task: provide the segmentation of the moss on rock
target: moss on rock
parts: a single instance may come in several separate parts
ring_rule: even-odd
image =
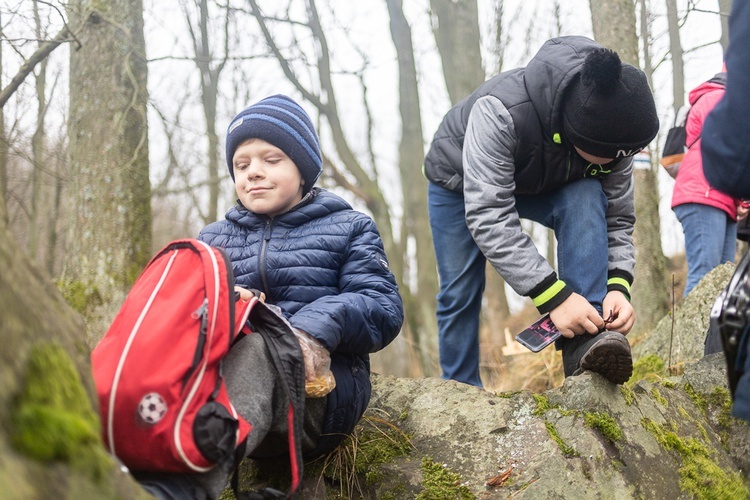
[[[750,497],[750,492],[744,483],[741,472],[730,473],[724,470],[713,461],[708,447],[695,438],[681,438],[674,429],[674,425],[666,426],[659,424],[647,418],[643,418],[642,425],[653,434],[658,443],[666,449],[677,452],[681,458],[680,477],[680,488],[698,500],[724,498],[746,498]]]
[[[569,458],[574,457],[580,456],[580,454],[572,447],[566,444],[559,434],[554,424],[545,421],[545,425],[550,436],[556,443],[564,455]]]
[[[668,402],[666,398],[664,398],[660,392],[657,387],[653,387],[649,392],[653,400],[654,400],[663,406],[668,406]]]
[[[629,386],[625,385],[620,385],[619,387],[620,391],[624,398],[627,406],[630,406],[637,401],[635,393]]]
[[[598,412],[588,412],[584,413],[584,419],[587,425],[593,429],[597,430],[604,437],[612,443],[623,440],[623,433],[619,425],[615,419],[609,415],[605,413],[597,411]]]
[[[51,342],[33,346],[26,365],[23,387],[11,410],[12,443],[18,451],[38,461],[61,461],[97,480],[103,477],[112,463],[101,442],[99,419],[92,406],[73,361],[62,347]]]
[[[656,381],[664,375],[666,365],[663,359],[657,355],[653,354],[649,354],[635,361],[633,368],[633,374],[626,384],[630,387],[632,387],[638,382],[645,379],[649,381]]]
[[[466,485],[462,484],[462,480],[459,474],[436,462],[432,459],[428,457],[423,457],[421,465],[423,476],[422,485],[423,489],[416,497],[417,500],[452,500],[456,499],[465,500],[475,499],[476,497]]]

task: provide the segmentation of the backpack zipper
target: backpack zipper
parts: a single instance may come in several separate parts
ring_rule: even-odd
[[[193,360],[182,382],[182,390],[184,391],[186,384],[198,366],[203,356],[203,352],[206,344],[208,324],[208,298],[205,297],[200,307],[190,315],[194,319],[200,319],[200,326],[197,345],[194,354]]]

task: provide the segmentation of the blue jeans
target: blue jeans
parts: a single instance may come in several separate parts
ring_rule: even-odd
[[[463,195],[429,183],[428,192],[428,207],[440,281],[440,289],[437,299],[437,315],[441,377],[482,387],[479,370],[479,318],[485,282],[486,259],[474,241],[466,225]],[[605,216],[607,201],[600,182],[595,179],[581,179],[548,194],[516,196],[516,208],[520,217],[538,222],[554,229],[557,242],[559,277],[577,293],[581,294],[600,310],[606,291],[608,256],[607,228]]]
[[[721,209],[706,205],[694,203],[690,203],[674,206],[673,210],[682,226],[685,239],[685,244],[688,273],[683,297],[687,295],[707,273],[724,262],[734,262],[737,230],[737,224]]]

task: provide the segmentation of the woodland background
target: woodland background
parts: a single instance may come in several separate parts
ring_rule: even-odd
[[[444,113],[489,76],[525,64],[548,37],[574,34],[591,36],[646,72],[654,89],[662,127],[650,150],[658,151],[677,109],[685,103],[688,91],[720,70],[731,0],[537,0],[372,0],[364,3],[332,0],[99,0],[2,0],[0,10],[0,237],[13,238],[53,286],[57,287],[86,321],[86,341],[91,348],[105,331],[135,278],[154,252],[173,238],[194,237],[202,226],[221,217],[235,200],[223,153],[223,135],[229,121],[240,109],[270,94],[285,93],[300,101],[320,129],[325,171],[319,185],[335,191],[376,220],[404,300],[407,318],[398,341],[373,357],[374,370],[384,374],[415,377],[438,375],[435,306],[438,283],[426,207],[426,181],[421,172],[422,158]],[[684,264],[681,230],[669,208],[672,180],[659,170],[657,154],[641,156],[636,174],[636,279],[633,292],[638,332],[647,332],[680,301]],[[487,388],[503,390],[560,384],[559,356],[550,350],[541,355],[519,355],[512,336],[538,315],[528,302],[512,292],[492,269],[488,269],[482,332],[482,372]],[[554,238],[544,227],[525,225],[551,263],[555,261]]]

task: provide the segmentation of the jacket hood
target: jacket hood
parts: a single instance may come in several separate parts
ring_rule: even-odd
[[[545,128],[550,127],[544,132],[552,134],[562,132],[562,105],[565,95],[565,91],[580,74],[585,57],[594,50],[601,49],[601,45],[586,37],[580,36],[565,36],[551,39],[545,42],[526,67],[524,74],[524,83],[528,94],[539,119]]]
[[[726,73],[722,72],[718,73],[708,81],[704,82],[689,92],[689,102],[692,107],[698,100],[700,98],[707,93],[712,91],[725,89],[726,83]]]

